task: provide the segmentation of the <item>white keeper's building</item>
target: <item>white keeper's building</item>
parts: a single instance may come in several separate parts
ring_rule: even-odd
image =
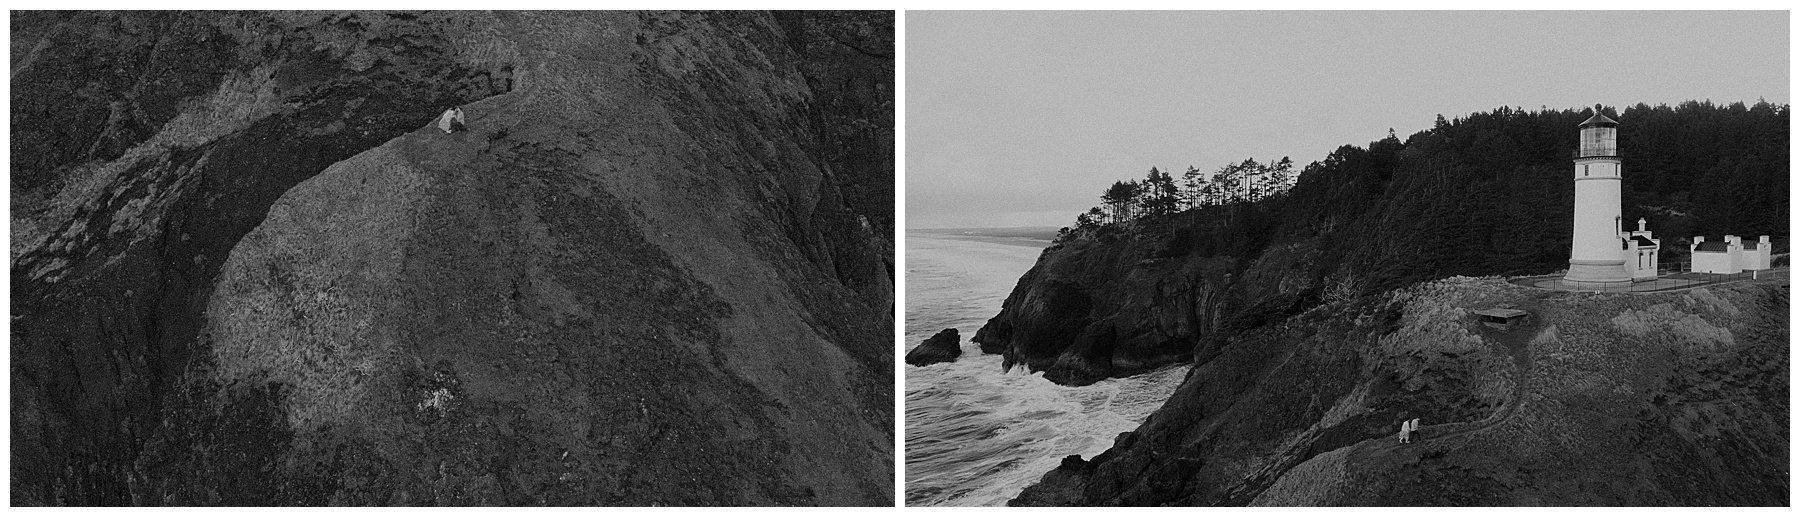
[[[1714,273],[1739,273],[1745,271],[1770,269],[1770,261],[1771,245],[1769,236],[1761,236],[1759,241],[1744,242],[1740,237],[1733,235],[1726,235],[1722,241],[1707,241],[1704,236],[1695,236],[1690,247],[1693,272]]]

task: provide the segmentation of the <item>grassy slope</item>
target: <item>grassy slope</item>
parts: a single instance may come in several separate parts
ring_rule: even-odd
[[[878,374],[839,347],[844,320],[813,326],[803,295],[840,298],[829,305],[850,307],[856,296],[828,286],[803,287],[805,257],[751,241],[781,232],[753,216],[759,206],[742,195],[756,175],[727,172],[726,167],[767,167],[727,151],[715,153],[739,162],[716,164],[697,144],[714,136],[682,131],[661,99],[645,92],[630,38],[573,35],[629,34],[638,20],[632,14],[571,19],[523,14],[505,22],[559,55],[526,72],[523,90],[468,106],[473,132],[446,136],[427,127],[335,167],[287,195],[262,227],[235,250],[220,297],[214,300],[219,375],[226,379],[287,385],[287,417],[301,447],[288,457],[347,478],[333,493],[339,502],[621,504],[856,504],[886,499],[887,435],[859,398],[860,380]],[[650,51],[662,67],[738,67],[744,48],[719,48],[714,26],[670,16],[667,47]],[[743,94],[801,96],[779,73],[751,66]],[[760,145],[794,154],[792,133],[739,134],[736,145]],[[794,166],[774,189],[817,188],[821,172]],[[411,467],[437,465],[428,476]]]

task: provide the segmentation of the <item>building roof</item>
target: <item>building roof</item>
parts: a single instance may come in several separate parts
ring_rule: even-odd
[[[1528,315],[1528,313],[1522,310],[1502,308],[1485,309],[1475,310],[1474,313],[1482,316],[1486,316],[1507,319]]]
[[[1743,241],[1742,245],[1745,250],[1756,250],[1758,245],[1758,241]]]
[[[1634,235],[1632,239],[1636,241],[1639,248],[1657,247],[1656,243],[1647,237]]]
[[[1617,127],[1618,123],[1602,114],[1597,108],[1594,115],[1580,124],[1581,129],[1592,126],[1613,127]]]
[[[1728,246],[1725,241],[1707,241],[1699,244],[1694,251],[1701,252],[1728,252]]]

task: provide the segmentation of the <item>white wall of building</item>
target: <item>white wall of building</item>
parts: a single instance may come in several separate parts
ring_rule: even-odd
[[[1619,260],[1619,244],[1617,239],[1621,209],[1622,183],[1618,173],[1619,162],[1611,160],[1585,160],[1576,165],[1574,223],[1574,234],[1571,258],[1579,260]]]
[[[1731,253],[1725,252],[1703,252],[1695,251],[1692,256],[1692,271],[1702,273],[1736,273],[1741,272],[1735,264]]]
[[[1734,236],[1728,236],[1734,243],[1739,245],[1733,248],[1738,251],[1733,254],[1733,265],[1741,271],[1754,270],[1765,270],[1770,268],[1770,244],[1767,236],[1762,236],[1760,241],[1754,243],[1757,249],[1752,250],[1741,247],[1741,238]]]
[[[1577,160],[1574,169],[1574,219],[1569,272],[1565,278],[1572,281],[1599,282],[1622,282],[1632,279],[1629,265],[1622,255],[1619,237],[1622,187],[1620,161],[1615,158],[1585,158]]]
[[[1638,281],[1657,278],[1656,250],[1652,248],[1637,248],[1634,244],[1630,249],[1624,250],[1625,263],[1624,268],[1633,281]]]

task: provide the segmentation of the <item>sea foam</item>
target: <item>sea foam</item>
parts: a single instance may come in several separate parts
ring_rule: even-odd
[[[1041,373],[1002,372],[999,355],[982,355],[974,343],[964,342],[964,355],[956,362],[906,368],[906,505],[911,506],[999,506],[1057,465],[1065,455],[1078,454],[1088,459],[1105,450],[1118,433],[1135,429],[1181,382],[1186,366],[1174,366],[1123,379],[1109,379],[1084,387],[1059,386],[1043,379]],[[912,346],[945,328],[957,328],[962,336],[973,336],[985,319],[994,314],[1019,277],[1034,263],[1040,249],[943,235],[907,233],[907,346]]]

